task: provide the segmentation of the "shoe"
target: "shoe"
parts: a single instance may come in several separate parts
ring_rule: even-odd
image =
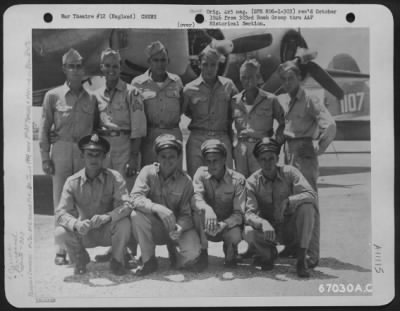
[[[87,271],[86,266],[90,261],[90,257],[86,250],[83,250],[83,251],[77,254],[76,257],[76,262],[74,270],[74,274],[77,275],[81,275],[86,273]]]
[[[319,261],[317,259],[315,262],[313,261],[309,258],[307,258],[307,262],[308,268],[312,269],[314,268],[318,265]]]
[[[58,265],[65,265],[69,264],[69,262],[66,258],[67,255],[65,254],[56,254],[54,261],[55,264]]]
[[[135,269],[140,266],[143,265],[141,257],[137,258],[128,254],[126,254],[125,257],[125,267],[128,269]]]
[[[193,267],[190,267],[190,270],[194,272],[201,272],[205,270],[208,266],[208,250],[206,249],[202,249],[197,261],[196,262],[196,263],[191,266]]]
[[[112,258],[110,262],[110,271],[114,274],[120,276],[126,274],[126,270],[125,269],[124,264],[121,263],[116,260],[117,259]]]
[[[144,276],[154,272],[158,269],[158,264],[157,259],[153,256],[140,267],[136,270],[136,275],[140,276]]]
[[[101,262],[109,262],[112,258],[112,253],[110,248],[106,253],[98,255],[96,255],[94,259],[95,259],[95,261],[100,263]]]
[[[260,266],[262,271],[269,271],[273,269],[274,267],[274,258],[272,258],[266,259],[261,256],[258,255],[254,256],[253,263],[254,266]]]
[[[309,278],[310,276],[309,270],[308,269],[307,260],[303,259],[298,259],[297,262],[296,267],[297,275],[302,278]]]
[[[237,262],[236,258],[229,260],[225,260],[224,263],[224,267],[229,268],[233,268],[237,267]]]

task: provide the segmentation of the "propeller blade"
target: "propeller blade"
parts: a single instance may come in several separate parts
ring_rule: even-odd
[[[340,100],[341,99],[343,99],[344,95],[343,91],[331,76],[322,68],[317,64],[311,61],[305,64],[304,65],[306,70],[322,87],[328,91],[333,95]]]
[[[255,35],[237,38],[232,40],[233,44],[233,48],[232,53],[245,53],[260,49],[269,46],[272,42],[272,35],[270,34],[258,34],[260,35]]]

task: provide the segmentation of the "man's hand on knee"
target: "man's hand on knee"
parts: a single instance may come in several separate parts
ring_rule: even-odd
[[[111,221],[111,216],[106,214],[102,214],[104,215],[94,215],[90,220],[91,224],[91,228],[97,228]]]
[[[262,224],[262,230],[264,237],[265,240],[268,241],[275,241],[275,237],[276,237],[274,228],[272,226],[268,221],[264,221]]]
[[[81,221],[77,221],[74,226],[75,230],[80,234],[82,235],[86,235],[89,231],[91,228],[91,221],[88,219]]]
[[[160,204],[154,204],[152,207],[152,211],[156,213],[160,218],[164,224],[168,232],[174,231],[175,230],[176,220],[174,215],[172,211],[166,207]]]

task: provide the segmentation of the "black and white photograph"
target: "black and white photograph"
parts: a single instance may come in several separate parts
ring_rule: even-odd
[[[28,195],[31,204],[26,232],[10,232],[6,260],[17,261],[6,268],[6,276],[25,275],[31,298],[50,307],[56,302],[95,300],[94,306],[110,305],[120,299],[142,299],[141,305],[158,305],[157,300],[183,306],[214,305],[200,302],[206,296],[219,305],[232,305],[229,300],[244,299],[234,305],[268,305],[268,299],[282,299],[270,305],[307,305],[306,297],[318,297],[321,305],[331,304],[323,297],[349,297],[349,303],[359,303],[376,293],[376,276],[392,270],[382,264],[393,256],[393,245],[384,245],[373,234],[385,224],[376,224],[374,216],[381,207],[373,204],[382,194],[374,195],[384,172],[374,179],[375,166],[374,115],[373,101],[375,64],[371,26],[342,26],[298,23],[294,25],[240,27],[244,15],[226,12],[220,6],[218,12],[208,11],[206,25],[193,27],[117,27],[98,22],[98,27],[87,26],[77,27],[80,18],[85,19],[86,12],[69,15],[75,20],[71,27],[32,27],[30,41],[25,46],[31,87],[22,91],[31,103],[20,108],[30,114],[24,130],[30,133],[26,152]],[[267,10],[246,8],[258,21]],[[122,19],[135,18],[131,8],[118,17]],[[32,251],[27,259],[13,247]],[[104,18],[101,10],[92,18]],[[286,9],[294,16],[299,9]],[[284,297],[298,297],[289,302]]]

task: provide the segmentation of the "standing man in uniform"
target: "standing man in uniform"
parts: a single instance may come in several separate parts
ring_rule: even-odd
[[[244,61],[240,69],[240,79],[244,90],[233,97],[232,102],[233,118],[236,131],[236,136],[234,142],[234,154],[237,171],[243,174],[246,178],[259,168],[258,162],[253,155],[254,144],[261,138],[274,136],[276,140],[280,143],[284,142],[283,132],[285,126],[284,111],[279,102],[276,96],[257,87],[257,83],[261,77],[260,74],[260,64],[254,59]],[[278,122],[278,126],[274,135],[273,123],[274,119]]]
[[[146,118],[144,112],[143,104],[138,90],[122,81],[120,78],[121,66],[121,58],[119,52],[108,48],[102,52],[100,66],[106,80],[105,86],[96,91],[100,115],[100,127],[99,134],[105,138],[111,145],[110,155],[106,162],[106,166],[119,172],[125,178],[128,190],[132,189],[134,176],[139,168],[139,157],[141,138],[146,136]]]
[[[183,90],[184,98],[184,112],[191,120],[188,127],[191,132],[186,145],[187,172],[193,177],[198,168],[204,165],[204,162],[200,148],[203,142],[208,139],[215,138],[220,140],[226,145],[227,151],[227,159],[226,163],[229,168],[233,168],[232,151],[232,138],[233,134],[232,125],[231,99],[238,91],[232,80],[221,76],[217,76],[218,66],[222,56],[214,49],[209,48],[204,50],[199,56],[201,72],[199,77],[186,85]]]
[[[157,156],[157,163],[143,167],[137,178],[131,194],[134,210],[131,215],[132,229],[141,249],[141,256],[144,264],[139,269],[137,273],[142,276],[154,272],[159,268],[155,254],[155,246],[167,244],[172,268],[192,268],[199,272],[206,267],[200,256],[200,242],[199,237],[193,226],[191,207],[190,203],[193,195],[193,186],[190,177],[182,171],[179,164],[182,156],[182,142],[171,134],[162,134],[156,139],[154,148]]]
[[[201,151],[207,166],[203,166],[198,169],[194,176],[193,182],[194,188],[193,216],[196,228],[200,236],[202,247],[202,256],[207,257],[208,240],[216,242],[223,241],[223,248],[225,256],[225,260],[224,265],[228,267],[236,266],[237,262],[237,246],[242,239],[242,234],[243,214],[246,202],[245,177],[231,169],[227,168],[225,164],[226,160],[227,150],[225,146],[220,140],[215,139],[211,139],[204,142],[201,147]]]
[[[254,263],[261,266],[262,270],[271,270],[274,266],[274,261],[277,255],[276,242],[282,243],[286,246],[295,246],[296,250],[297,262],[296,268],[298,276],[306,278],[310,276],[309,269],[317,265],[319,258],[319,229],[314,226],[319,217],[316,193],[298,169],[289,165],[277,166],[280,146],[274,139],[265,138],[256,143],[254,150],[254,155],[259,162],[261,169],[252,174],[247,181],[247,199],[245,217],[246,224],[244,238],[249,244],[249,248],[255,249]]]
[[[55,210],[58,205],[63,187],[67,178],[79,170],[83,167],[83,163],[77,143],[80,138],[86,135],[91,134],[96,126],[98,116],[97,111],[96,97],[92,94],[88,93],[82,86],[82,81],[84,74],[82,61],[82,57],[75,49],[71,49],[62,57],[63,71],[66,76],[66,81],[63,85],[51,90],[47,92],[44,98],[42,116],[39,131],[39,143],[41,154],[43,171],[48,175],[52,175],[53,191],[53,205]],[[66,251],[62,245],[56,245],[56,251],[55,264],[59,265],[68,264],[66,257]],[[54,135],[50,136],[52,132]]]
[[[134,78],[131,83],[134,86],[139,89],[144,101],[144,109],[147,119],[147,136],[143,138],[141,147],[142,163],[142,167],[153,163],[157,160],[153,149],[155,139],[160,135],[166,133],[172,134],[182,141],[182,134],[179,125],[180,119],[182,112],[182,94],[183,85],[179,76],[166,71],[169,60],[168,52],[165,46],[159,41],[154,41],[145,50],[150,68],[143,74]]]
[[[74,274],[85,274],[86,266],[91,260],[85,248],[91,247],[112,245],[112,258],[110,262],[110,269],[113,274],[121,275],[125,273],[124,262],[126,245],[131,237],[131,225],[128,217],[132,211],[128,193],[124,179],[117,171],[103,168],[103,163],[110,148],[109,142],[95,134],[83,137],[79,142],[79,147],[82,151],[82,155],[85,165],[84,169],[69,177],[64,186],[61,198],[56,215],[58,226],[56,230],[56,240],[66,245],[69,257],[75,264]]]
[[[139,157],[141,138],[146,136],[146,119],[142,100],[138,90],[134,87],[125,83],[120,79],[121,65],[121,58],[119,52],[107,47],[101,54],[100,68],[105,77],[106,85],[96,91],[100,116],[100,125],[99,134],[103,137],[110,143],[111,147],[110,153],[105,162],[105,166],[118,171],[124,178],[127,184],[128,192],[132,189],[137,170],[139,169]],[[110,249],[106,254],[96,255],[95,260],[101,262],[110,260],[112,254]],[[137,246],[133,239],[129,246],[132,255],[135,256]]]
[[[298,67],[294,61],[288,61],[280,65],[279,72],[284,88],[289,95],[290,99],[289,103],[284,103],[287,109],[285,115],[286,122],[284,134],[286,139],[285,152],[286,163],[290,164],[297,167],[317,193],[317,181],[319,174],[318,156],[324,152],[335,137],[336,133],[336,125],[334,120],[325,106],[309,97],[301,85],[301,73]]]

